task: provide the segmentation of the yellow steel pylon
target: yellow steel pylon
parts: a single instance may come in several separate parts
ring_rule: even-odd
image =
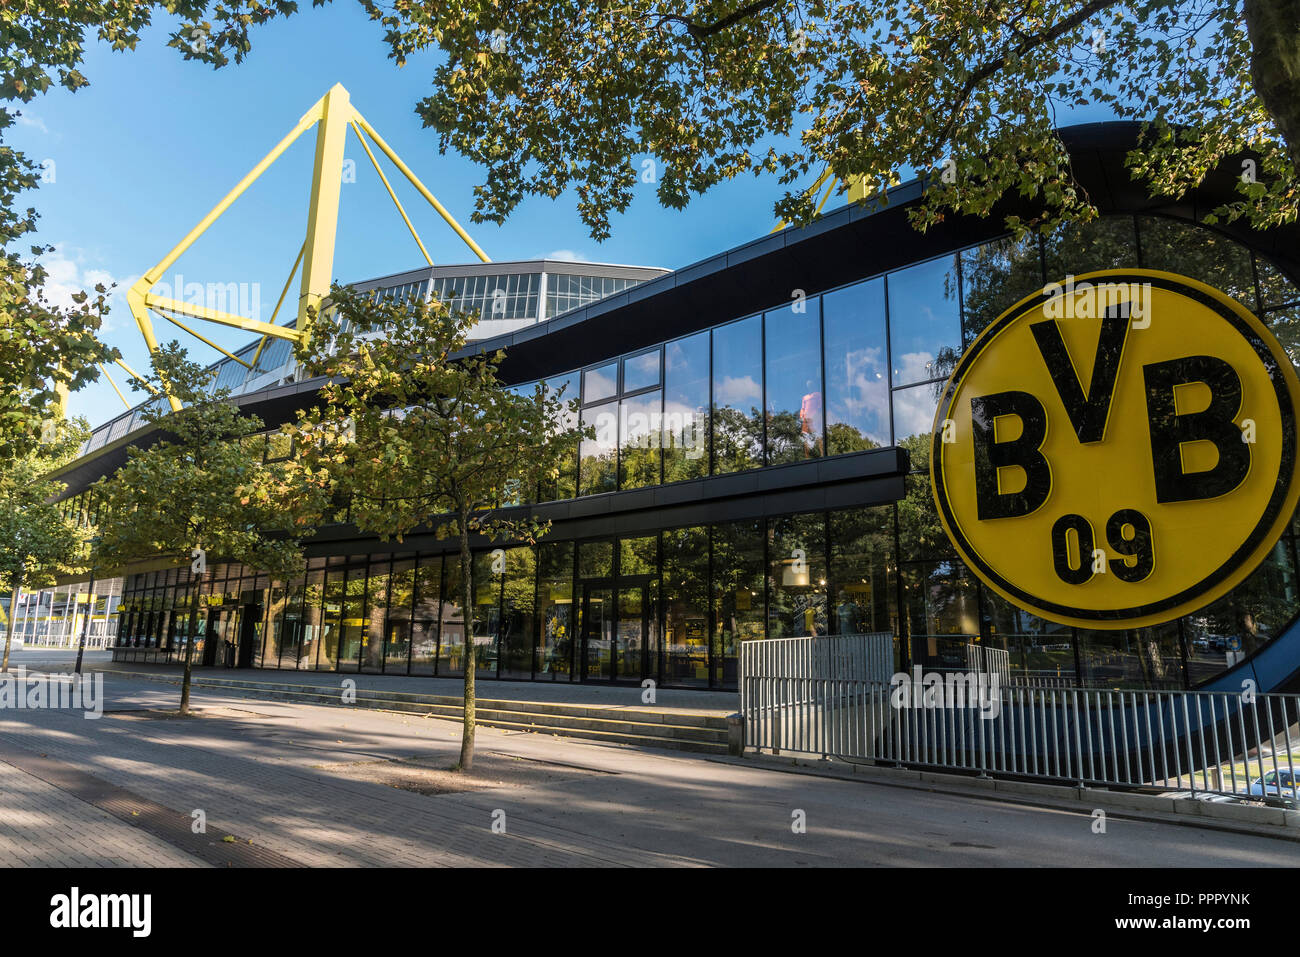
[[[154,267],[148,271],[127,291],[127,304],[152,355],[159,348],[149,313],[154,312],[223,353],[231,355],[177,320],[178,315],[244,329],[262,334],[258,355],[268,336],[304,343],[310,335],[310,314],[319,310],[331,286],[346,133],[351,126],[370,158],[427,262],[432,263],[424,246],[365,141],[363,131],[467,245],[482,262],[491,262],[487,255],[352,105],[347,91],[337,83],[305,113],[292,130]],[[313,126],[317,128],[315,157],[305,239],[270,323],[155,295],[151,291],[168,270],[299,137]],[[274,319],[300,264],[302,268],[296,325],[292,328],[276,325]],[[174,396],[166,396],[173,410],[181,408]],[[141,378],[128,368],[133,378]]]
[[[829,184],[820,201],[815,208],[813,216],[819,216],[826,203],[843,181],[836,177],[832,176],[831,170],[829,165],[809,188],[804,191],[804,195],[815,195],[820,188],[829,180]],[[866,191],[864,179],[856,178],[847,183],[844,189],[848,202],[858,202],[866,197]],[[770,231],[769,235],[787,228],[791,223],[781,218]]]

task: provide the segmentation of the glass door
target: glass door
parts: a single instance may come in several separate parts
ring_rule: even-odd
[[[618,592],[618,615],[614,638],[614,669],[613,680],[638,682],[651,671],[647,656],[650,644],[649,612],[645,585],[619,587]]]

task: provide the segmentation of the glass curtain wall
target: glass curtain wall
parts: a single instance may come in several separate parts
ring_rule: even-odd
[[[1233,648],[1249,654],[1280,633],[1300,608],[1294,527],[1254,575],[1214,605],[1159,628],[1117,632],[1075,630],[1038,619],[982,586],[955,556],[936,517],[928,485],[929,436],[937,395],[958,354],[1004,309],[1069,272],[1138,266],[1164,269],[1204,279],[1236,297],[1272,327],[1293,355],[1300,355],[1300,289],[1268,261],[1209,228],[1159,216],[1119,216],[1021,239],[1001,238],[548,380],[547,387],[579,400],[581,419],[601,428],[543,499],[684,480],[896,444],[909,450],[912,470],[902,500],[890,505],[662,530],[631,545],[608,542],[547,542],[535,549],[505,549],[497,571],[489,552],[476,555],[472,645],[480,674],[554,681],[624,677],[639,670],[671,686],[734,687],[738,642],[764,636],[893,631],[900,667],[912,662],[943,668],[962,662],[962,645],[977,641],[1008,650],[1013,668],[1032,674],[1119,686],[1186,687],[1222,672]],[[188,642],[201,661],[207,640],[229,641],[257,600],[266,618],[256,662],[264,667],[451,675],[464,673],[466,644],[457,558],[311,559],[302,579],[265,584],[237,566],[219,566],[202,586],[199,626],[188,633],[189,580],[175,570],[132,576],[119,606],[119,644],[179,660]]]

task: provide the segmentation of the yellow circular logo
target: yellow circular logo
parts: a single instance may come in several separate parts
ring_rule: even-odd
[[[1070,277],[1020,301],[991,324],[965,352],[945,387],[935,416],[930,479],[941,522],[962,558],[983,581],[1006,598],[1050,620],[1082,627],[1117,629],[1151,625],[1178,617],[1220,597],[1250,574],[1276,543],[1297,505],[1296,456],[1300,382],[1285,351],[1261,321],[1229,296],[1193,279],[1153,270],[1108,270]]]

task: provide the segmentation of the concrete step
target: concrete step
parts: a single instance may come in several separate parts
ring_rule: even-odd
[[[572,703],[479,698],[476,703],[477,724],[503,729],[581,738],[599,742],[723,754],[727,753],[727,727],[724,715]],[[270,682],[195,675],[191,686],[268,700],[392,711],[460,721],[464,715],[461,697],[356,688],[354,701],[344,703],[341,689],[278,681]],[[182,680],[181,674],[102,669],[106,673],[179,685]]]

